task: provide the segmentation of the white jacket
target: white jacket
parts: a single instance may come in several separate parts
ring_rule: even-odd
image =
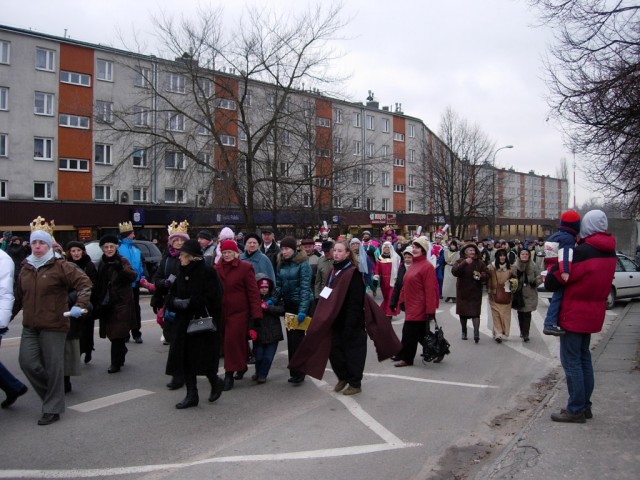
[[[14,272],[15,266],[11,257],[4,251],[0,249],[0,328],[4,328],[8,327],[11,317],[14,300],[13,288],[14,280]]]

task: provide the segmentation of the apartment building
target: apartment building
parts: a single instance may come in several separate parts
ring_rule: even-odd
[[[446,223],[442,206],[437,203],[430,180],[432,163],[447,154],[448,148],[420,119],[403,114],[401,105],[381,107],[371,94],[365,103],[352,103],[325,96],[321,92],[294,88],[284,91],[270,84],[246,78],[241,72],[209,70],[187,56],[169,60],[0,25],[0,210],[3,214],[0,229],[18,229],[28,215],[48,213],[69,232],[86,225],[95,233],[128,218],[140,225],[162,228],[173,219],[185,217],[194,225],[246,224],[249,211],[255,224],[318,224],[325,219],[342,226],[392,223],[401,226]],[[567,181],[502,170],[497,172],[498,217],[556,219],[568,202]]]

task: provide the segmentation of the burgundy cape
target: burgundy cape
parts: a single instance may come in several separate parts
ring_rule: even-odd
[[[328,299],[320,297],[315,310],[314,315],[305,337],[288,365],[289,370],[299,371],[318,379],[322,379],[324,374],[331,350],[331,328],[343,305],[352,276],[361,273],[355,268],[349,268],[335,277],[332,286],[333,290]],[[382,310],[369,295],[365,294],[364,311],[366,331],[374,343],[379,362],[397,354],[402,348],[400,341],[394,331],[390,321]]]

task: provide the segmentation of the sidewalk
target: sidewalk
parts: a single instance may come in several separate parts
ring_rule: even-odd
[[[640,343],[640,302],[631,301],[608,331],[592,355],[595,373],[595,389],[592,397],[594,417],[585,424],[568,424],[552,422],[549,415],[566,406],[567,392],[564,377],[558,383],[522,430],[505,448],[495,461],[476,476],[476,480],[535,479],[599,479],[603,478],[630,479],[640,479],[640,366],[637,361],[637,354]]]

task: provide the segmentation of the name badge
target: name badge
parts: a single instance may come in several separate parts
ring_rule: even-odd
[[[327,299],[328,299],[331,293],[332,293],[332,289],[328,287],[325,286],[321,292],[320,295],[320,297]]]

